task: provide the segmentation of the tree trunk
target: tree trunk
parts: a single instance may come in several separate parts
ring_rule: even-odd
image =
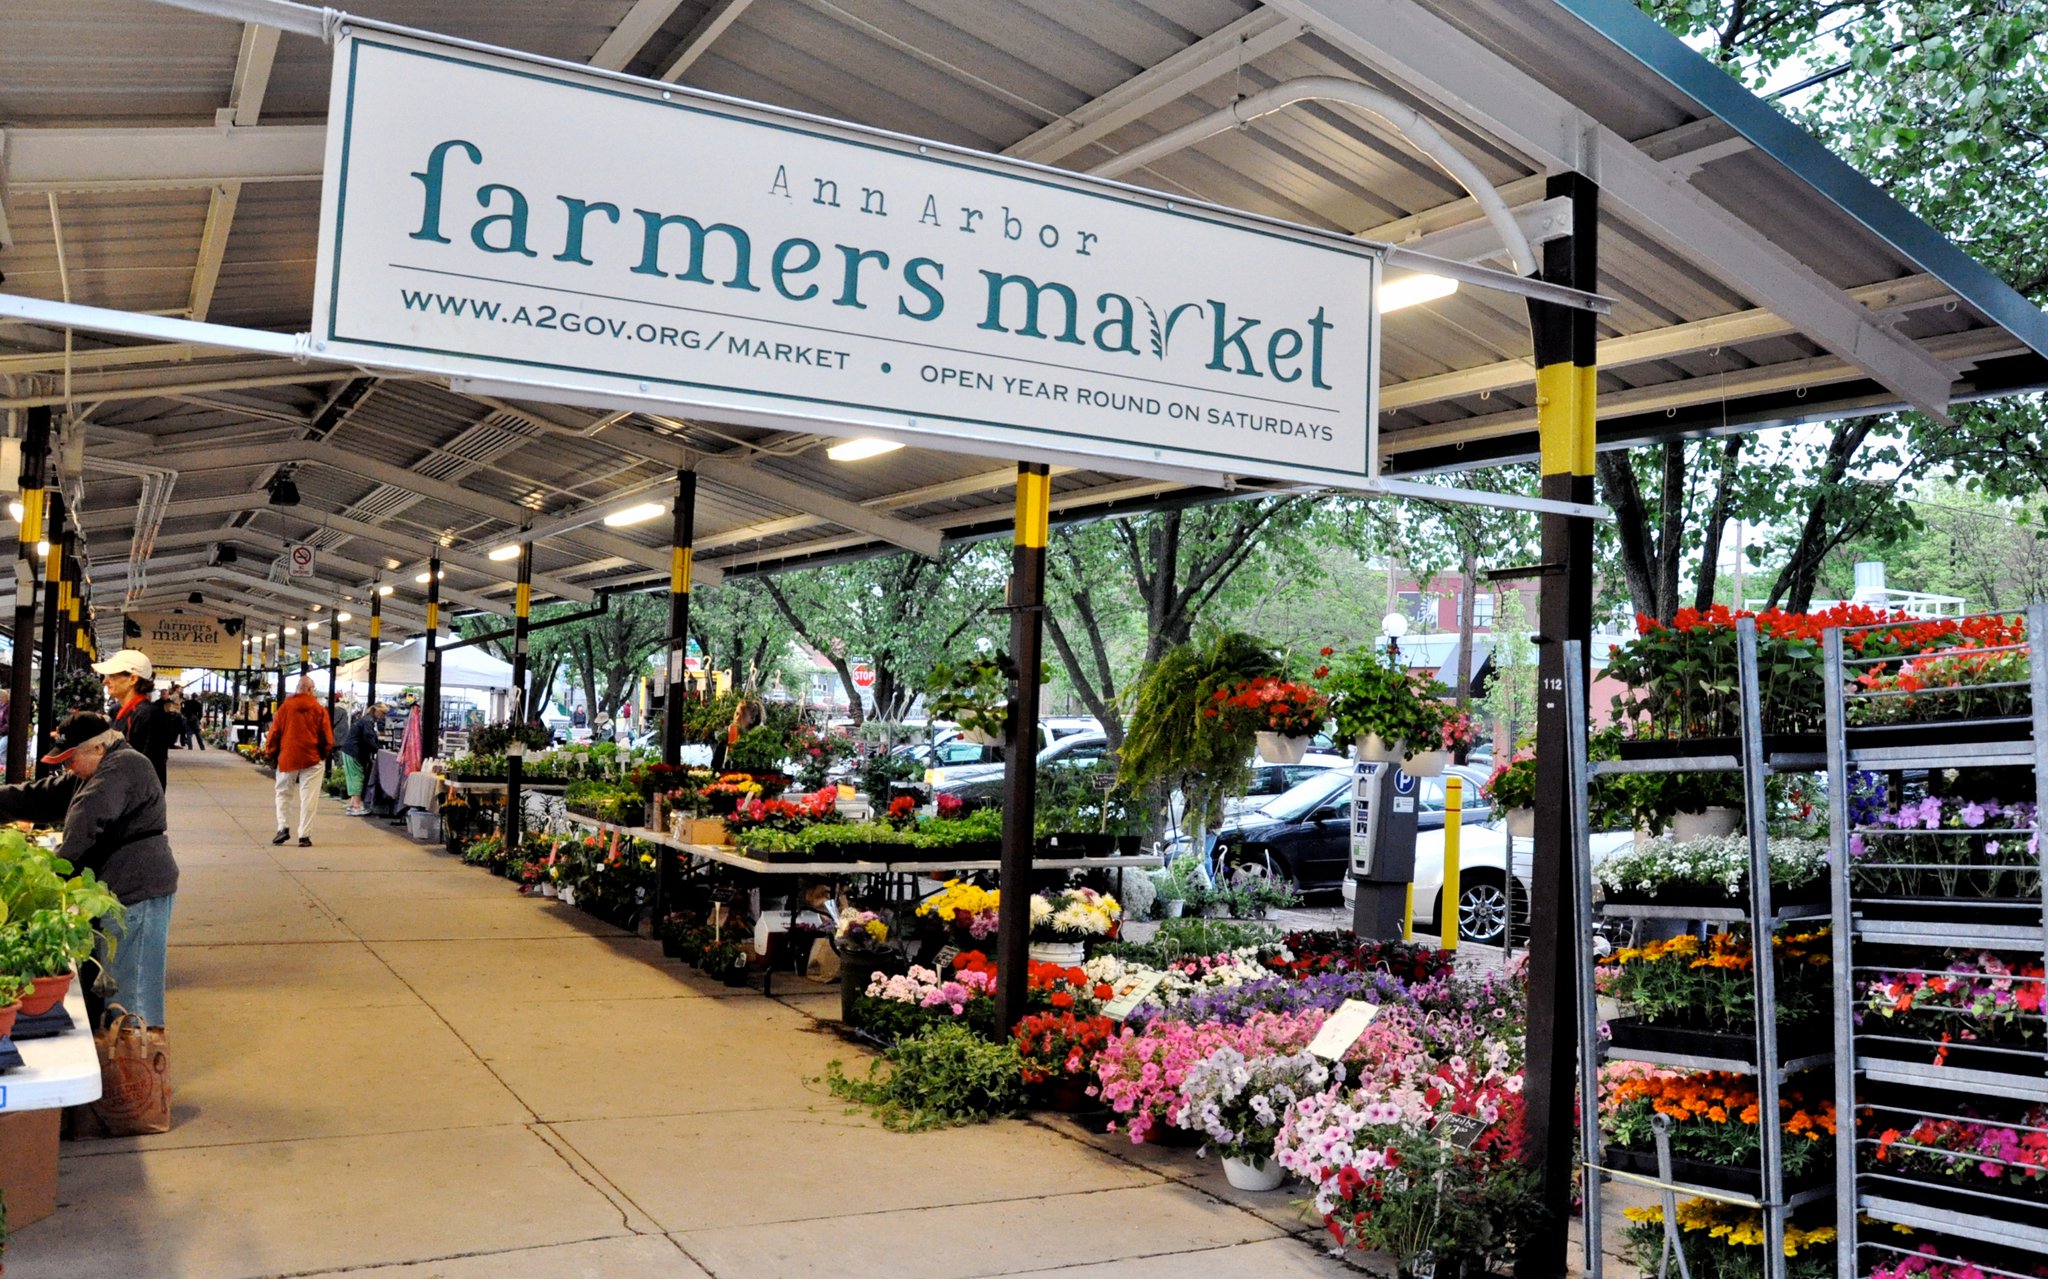
[[[1456,701],[1461,711],[1469,708],[1473,666],[1473,647],[1475,638],[1478,559],[1476,548],[1468,545],[1464,551],[1462,567],[1463,587],[1461,594],[1458,623],[1459,656],[1456,671]],[[1463,762],[1461,749],[1459,763]]]
[[[1767,608],[1782,604],[1789,612],[1804,613],[1810,608],[1819,569],[1827,554],[1842,538],[1828,536],[1828,528],[1842,500],[1841,484],[1855,455],[1878,421],[1874,416],[1838,421],[1828,449],[1819,482],[1819,494],[1809,508],[1799,542],[1773,585]]]
[[[1697,610],[1705,611],[1713,605],[1717,585],[1718,563],[1724,530],[1730,515],[1739,457],[1745,437],[1740,434],[1725,439],[1712,508],[1704,528],[1704,538],[1694,606]],[[1738,598],[1733,606],[1739,610],[1744,602]]]
[[[1624,577],[1635,611],[1642,616],[1657,617],[1654,563],[1657,551],[1652,544],[1647,514],[1631,461],[1625,452],[1609,452],[1596,455],[1596,469],[1602,493],[1615,515],[1615,525]]]
[[[1687,473],[1684,441],[1672,440],[1662,446],[1663,471],[1660,498],[1661,518],[1658,546],[1659,557],[1655,616],[1667,624],[1674,619],[1678,606],[1680,563],[1682,555],[1687,493]]]

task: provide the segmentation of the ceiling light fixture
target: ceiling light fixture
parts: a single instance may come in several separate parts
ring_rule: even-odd
[[[503,562],[518,558],[521,554],[522,548],[520,544],[516,543],[496,547],[487,554],[490,561]]]
[[[1384,282],[1380,287],[1377,297],[1378,310],[1381,315],[1452,295],[1459,289],[1458,281],[1447,277],[1430,274],[1409,274]]]
[[[428,584],[432,579],[432,575],[428,572],[423,571],[415,576],[415,582],[419,584]]]
[[[378,588],[377,593],[379,597],[387,597],[393,594],[395,588],[389,585],[383,585]]]
[[[49,554],[50,546],[49,542],[45,539],[38,542],[36,548],[36,554],[40,557],[46,558]]]
[[[298,627],[286,626],[283,633],[287,636],[294,636],[298,634]]]
[[[337,623],[345,623],[352,620],[352,614],[344,611],[337,614],[335,619]]]
[[[829,447],[826,452],[829,459],[841,462],[856,462],[896,451],[906,446],[898,442],[871,437],[862,437],[848,440]]]
[[[19,499],[8,502],[7,510],[11,519],[17,524],[21,523],[25,515],[25,507]]]
[[[641,523],[659,516],[667,511],[667,507],[658,502],[646,502],[611,513],[604,518],[603,522],[606,527],[623,527]]]

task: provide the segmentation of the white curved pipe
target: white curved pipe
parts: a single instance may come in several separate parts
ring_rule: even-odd
[[[1087,170],[1093,176],[1117,177],[1171,153],[1259,117],[1305,101],[1331,101],[1348,105],[1378,117],[1441,167],[1468,192],[1500,235],[1517,274],[1535,276],[1538,268],[1533,250],[1502,198],[1475,164],[1453,145],[1421,113],[1391,97],[1359,83],[1334,76],[1310,76],[1289,80],[1243,99]]]

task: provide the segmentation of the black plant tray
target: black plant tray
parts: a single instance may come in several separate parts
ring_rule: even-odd
[[[1901,1169],[1882,1164],[1867,1163],[1862,1188],[1869,1194],[1908,1201],[1927,1207],[1996,1219],[2009,1224],[2048,1230],[2048,1199],[2024,1189],[1977,1175],[1967,1180],[1920,1169]],[[1957,1162],[1974,1169],[1979,1161],[1958,1153]],[[1965,1185],[1984,1194],[1973,1194],[1958,1187]]]
[[[1624,760],[1645,760],[1690,757],[1737,756],[1740,749],[1740,739],[1732,735],[1672,739],[1650,738],[1628,739],[1619,744],[1619,755]],[[1826,748],[1824,735],[1817,733],[1767,733],[1763,734],[1763,746],[1766,757],[1790,754],[1822,754]]]
[[[1688,1056],[1754,1062],[1758,1054],[1754,1033],[1706,1030],[1650,1024],[1637,1017],[1621,1017],[1609,1022],[1611,1045],[1618,1049],[1661,1052]],[[1778,1053],[1781,1062],[1829,1052],[1833,1045],[1831,1026],[1817,1021],[1778,1028]]]
[[[61,1001],[43,1013],[32,1017],[24,1015],[17,1017],[9,1036],[13,1040],[20,1041],[54,1037],[72,1030],[76,1025]]]
[[[1758,1168],[1721,1165],[1675,1154],[1672,1158],[1672,1178],[1674,1182],[1761,1199],[1761,1178]],[[1658,1174],[1656,1153],[1609,1146],[1603,1152],[1603,1164],[1610,1169],[1655,1178]],[[1796,1176],[1786,1175],[1784,1186],[1786,1195],[1794,1195],[1822,1185],[1832,1179],[1832,1171],[1814,1168]]]
[[[1088,857],[1107,857],[1115,854],[1117,837],[1111,834],[1092,832],[1054,832],[1037,841],[1036,856],[1055,858]]]
[[[1658,894],[1637,892],[1609,893],[1603,899],[1608,906],[1649,905],[1678,908],[1748,908],[1748,894],[1735,895],[1701,889],[1697,891]],[[1789,889],[1773,888],[1773,906],[1779,913],[1810,908],[1827,908],[1831,903],[1830,885],[1824,878]]]
[[[0,1038],[0,1074],[25,1065],[25,1061],[10,1038]]]
[[[1857,1055],[1864,1058],[1934,1065],[1938,1056],[1944,1068],[1986,1071],[2038,1079],[2048,1072],[2048,1047],[2038,1043],[2031,1045],[2006,1045],[1951,1041],[1944,1057],[1939,1039],[1913,1040],[1900,1037],[1897,1026],[1886,1026],[1888,1033],[1882,1036],[1858,1032],[1854,1042]],[[1873,1029],[1867,1020],[1863,1032]]]
[[[1845,729],[1845,743],[1851,750],[1930,746],[1946,746],[2005,741],[2024,742],[2032,740],[2032,720],[2028,717],[1965,719],[1931,722],[1912,722],[1854,727]]]
[[[1936,924],[2041,926],[2043,907],[2039,898],[1934,898],[1937,886],[1930,884],[1925,887],[1927,895],[1890,898],[1869,895],[1852,887],[1855,915],[1872,920],[1900,920]]]

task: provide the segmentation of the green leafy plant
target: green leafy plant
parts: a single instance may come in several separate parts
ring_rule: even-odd
[[[9,1007],[33,991],[33,983],[31,979],[8,972],[0,971],[0,1010]]]
[[[1383,650],[1363,646],[1336,658],[1321,679],[1339,735],[1348,739],[1374,733],[1387,743],[1408,742],[1411,753],[1440,748],[1447,705],[1440,700],[1447,690],[1433,680],[1409,672],[1401,666],[1397,647],[1390,642]]]
[[[1220,713],[1216,695],[1257,677],[1284,675],[1284,663],[1266,642],[1242,632],[1219,631],[1169,650],[1145,673],[1138,687],[1120,759],[1118,782],[1136,792],[1161,784],[1177,784],[1186,797],[1190,818],[1201,830],[1219,817],[1224,798],[1247,788],[1254,743],[1251,728]]]
[[[509,754],[511,746],[516,742],[523,743],[528,750],[538,751],[547,748],[552,741],[552,732],[543,726],[505,722],[480,726],[470,731],[469,744],[471,753],[477,755],[501,756]]]
[[[1014,1042],[990,1043],[964,1025],[943,1023],[896,1042],[881,1060],[871,1062],[866,1078],[849,1077],[839,1061],[830,1061],[823,1079],[834,1096],[866,1107],[892,1131],[918,1131],[985,1121],[1015,1113],[1024,1103],[1022,1060]]]
[[[972,659],[960,664],[940,663],[934,666],[926,682],[929,712],[935,718],[953,720],[964,732],[999,742],[1005,737],[1008,717],[1008,658],[1003,656]]]

